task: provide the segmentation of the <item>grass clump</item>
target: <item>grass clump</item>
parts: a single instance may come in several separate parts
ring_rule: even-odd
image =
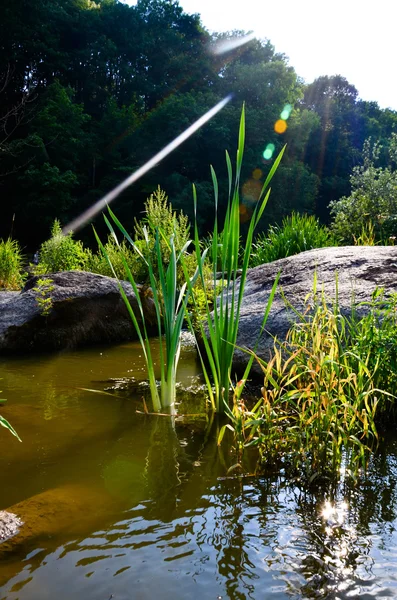
[[[128,276],[125,265],[126,263],[135,277],[140,282],[145,276],[145,272],[142,261],[131,248],[128,243],[124,240],[117,244],[114,239],[110,234],[104,247],[106,254],[109,258],[112,268],[111,268],[107,259],[101,250],[94,254],[90,250],[86,249],[86,253],[85,270],[102,275],[110,277],[116,277],[121,280],[127,280]]]
[[[39,251],[39,263],[33,269],[34,273],[38,275],[71,270],[84,270],[86,267],[88,254],[85,250],[81,241],[74,240],[72,232],[66,235],[63,234],[59,220],[56,219],[52,225],[51,234],[51,238],[42,244]]]
[[[254,267],[266,263],[297,254],[304,251],[324,247],[337,245],[336,239],[327,227],[320,225],[319,220],[315,217],[311,215],[293,213],[284,219],[281,226],[276,225],[270,227],[266,235],[261,233],[256,237],[253,247],[250,260],[250,267]]]
[[[0,289],[13,290],[19,290],[23,285],[26,278],[23,268],[23,257],[19,243],[15,240],[9,238],[6,240],[0,240]]]
[[[342,315],[337,306],[329,307],[323,294],[319,299],[315,293],[312,304],[291,328],[284,343],[275,340],[272,360],[265,361],[256,357],[264,375],[262,397],[251,410],[247,410],[243,402],[235,399],[232,417],[232,427],[240,450],[255,445],[259,450],[262,467],[284,469],[310,482],[317,476],[336,475],[343,466],[353,475],[366,468],[369,455],[378,445],[377,425],[386,414],[390,416],[394,408],[397,353],[392,342],[397,331],[395,311],[396,301],[394,297],[385,303],[383,292],[377,291],[368,306],[368,314],[360,319],[353,309],[351,318]]]

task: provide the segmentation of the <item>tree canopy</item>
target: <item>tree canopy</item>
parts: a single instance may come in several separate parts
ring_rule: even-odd
[[[329,215],[329,202],[351,193],[350,170],[361,162],[361,148],[367,136],[382,141],[386,149],[379,156],[380,166],[386,166],[388,141],[397,128],[397,112],[381,110],[376,103],[359,101],[356,88],[341,76],[323,77],[305,86],[285,56],[276,52],[269,40],[254,40],[222,55],[210,51],[215,42],[242,36],[245,32],[208,33],[198,15],[187,15],[176,0],[139,0],[135,7],[116,0],[15,0],[0,6],[0,193],[3,199],[0,237],[8,237],[13,222],[13,233],[31,250],[47,237],[52,221],[57,218],[65,225],[157,152],[227,94],[233,93],[233,101],[216,117],[119,198],[115,210],[129,227],[142,209],[144,201],[159,185],[166,191],[174,207],[192,215],[191,183],[196,183],[199,201],[199,221],[203,234],[213,221],[213,197],[209,165],[213,164],[220,182],[220,210],[225,206],[227,190],[224,150],[235,151],[241,105],[246,104],[246,154],[243,168],[242,197],[248,215],[278,150],[287,142],[287,152],[274,181],[272,194],[262,227],[279,221],[293,210],[314,213],[326,222]],[[285,133],[274,128],[284,114]]]

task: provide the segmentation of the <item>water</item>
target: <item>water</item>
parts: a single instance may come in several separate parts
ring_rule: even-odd
[[[246,476],[226,474],[235,457],[225,442],[219,451],[216,444],[217,423],[203,416],[176,419],[140,414],[142,410],[141,392],[123,391],[124,377],[143,378],[144,366],[138,345],[126,345],[54,355],[0,359],[1,388],[9,403],[0,410],[12,423],[24,441],[21,445],[5,430],[0,430],[0,509],[21,506],[31,523],[31,533],[12,549],[0,544],[0,600],[73,600],[220,599],[386,598],[397,598],[397,445],[393,439],[383,444],[381,453],[372,463],[368,476],[355,488],[342,483],[334,492],[325,489],[306,494],[281,477],[254,477],[248,461]],[[192,353],[183,355],[180,375],[186,386],[193,382],[198,370]],[[102,390],[114,387],[113,396],[86,391],[80,388]],[[119,378],[119,384],[109,384],[109,378]]]

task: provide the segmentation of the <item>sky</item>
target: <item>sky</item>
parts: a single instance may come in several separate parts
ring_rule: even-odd
[[[356,87],[362,99],[377,101],[381,108],[390,108],[397,110],[396,26],[397,20],[397,0],[333,0],[329,2],[317,0],[188,0],[178,0],[186,13],[200,13],[203,25],[210,31],[229,31],[235,29],[252,31],[260,38],[268,38],[278,51],[288,55],[289,63],[308,84],[318,76],[340,74]],[[130,0],[129,4],[136,4],[136,0]]]

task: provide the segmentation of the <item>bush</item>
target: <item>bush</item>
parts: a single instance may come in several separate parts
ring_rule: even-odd
[[[67,236],[62,233],[60,222],[56,219],[53,224],[51,231],[51,238],[43,243],[40,248],[39,255],[39,264],[33,268],[34,273],[38,275],[63,271],[76,270],[85,270],[90,253],[85,250],[81,241],[74,241],[72,231]]]
[[[18,242],[10,238],[7,240],[0,240],[0,287],[9,290],[19,290],[23,285],[26,275],[23,271],[23,256]]]
[[[297,213],[293,213],[284,219],[281,226],[271,226],[268,231],[267,235],[261,234],[258,235],[254,244],[250,260],[250,266],[252,267],[297,254],[304,251],[324,247],[337,245],[336,240],[327,227],[321,225],[316,217],[308,215],[301,215]]]
[[[372,227],[375,241],[386,244],[395,238],[397,231],[397,171],[395,167],[397,154],[397,133],[392,133],[389,150],[389,164],[386,168],[376,167],[380,155],[381,147],[377,142],[371,146],[370,140],[366,140],[363,149],[363,165],[354,168],[350,179],[352,187],[352,192],[349,196],[330,203],[331,213],[333,217],[332,230],[337,238],[344,243],[351,243],[355,240],[359,239],[368,226]]]
[[[173,236],[176,253],[181,251],[190,238],[190,226],[188,217],[181,211],[178,215],[173,209],[165,192],[158,187],[156,191],[145,201],[145,210],[146,216],[139,221],[135,220],[134,237],[135,243],[141,251],[145,259],[148,260],[148,254],[151,254],[150,259],[154,266],[156,266],[155,245],[156,230],[161,231],[160,245],[163,262],[165,267],[169,265],[170,255],[169,239]],[[149,277],[148,272],[143,263],[140,268],[143,268],[142,279],[141,283],[149,283]],[[178,268],[178,283],[180,284],[185,282],[182,268]],[[158,277],[157,269],[155,268],[155,276]],[[146,236],[149,240],[149,244],[146,244]],[[195,263],[193,273],[196,267]]]
[[[144,262],[138,254],[123,240],[118,246],[113,237],[109,234],[107,242],[104,246],[107,255],[112,265],[118,279],[127,281],[128,277],[123,262],[123,257],[137,281],[140,282],[146,278],[147,272]],[[108,261],[101,251],[95,254],[86,249],[86,256],[85,269],[91,272],[110,277],[114,277],[114,273],[109,265]]]

